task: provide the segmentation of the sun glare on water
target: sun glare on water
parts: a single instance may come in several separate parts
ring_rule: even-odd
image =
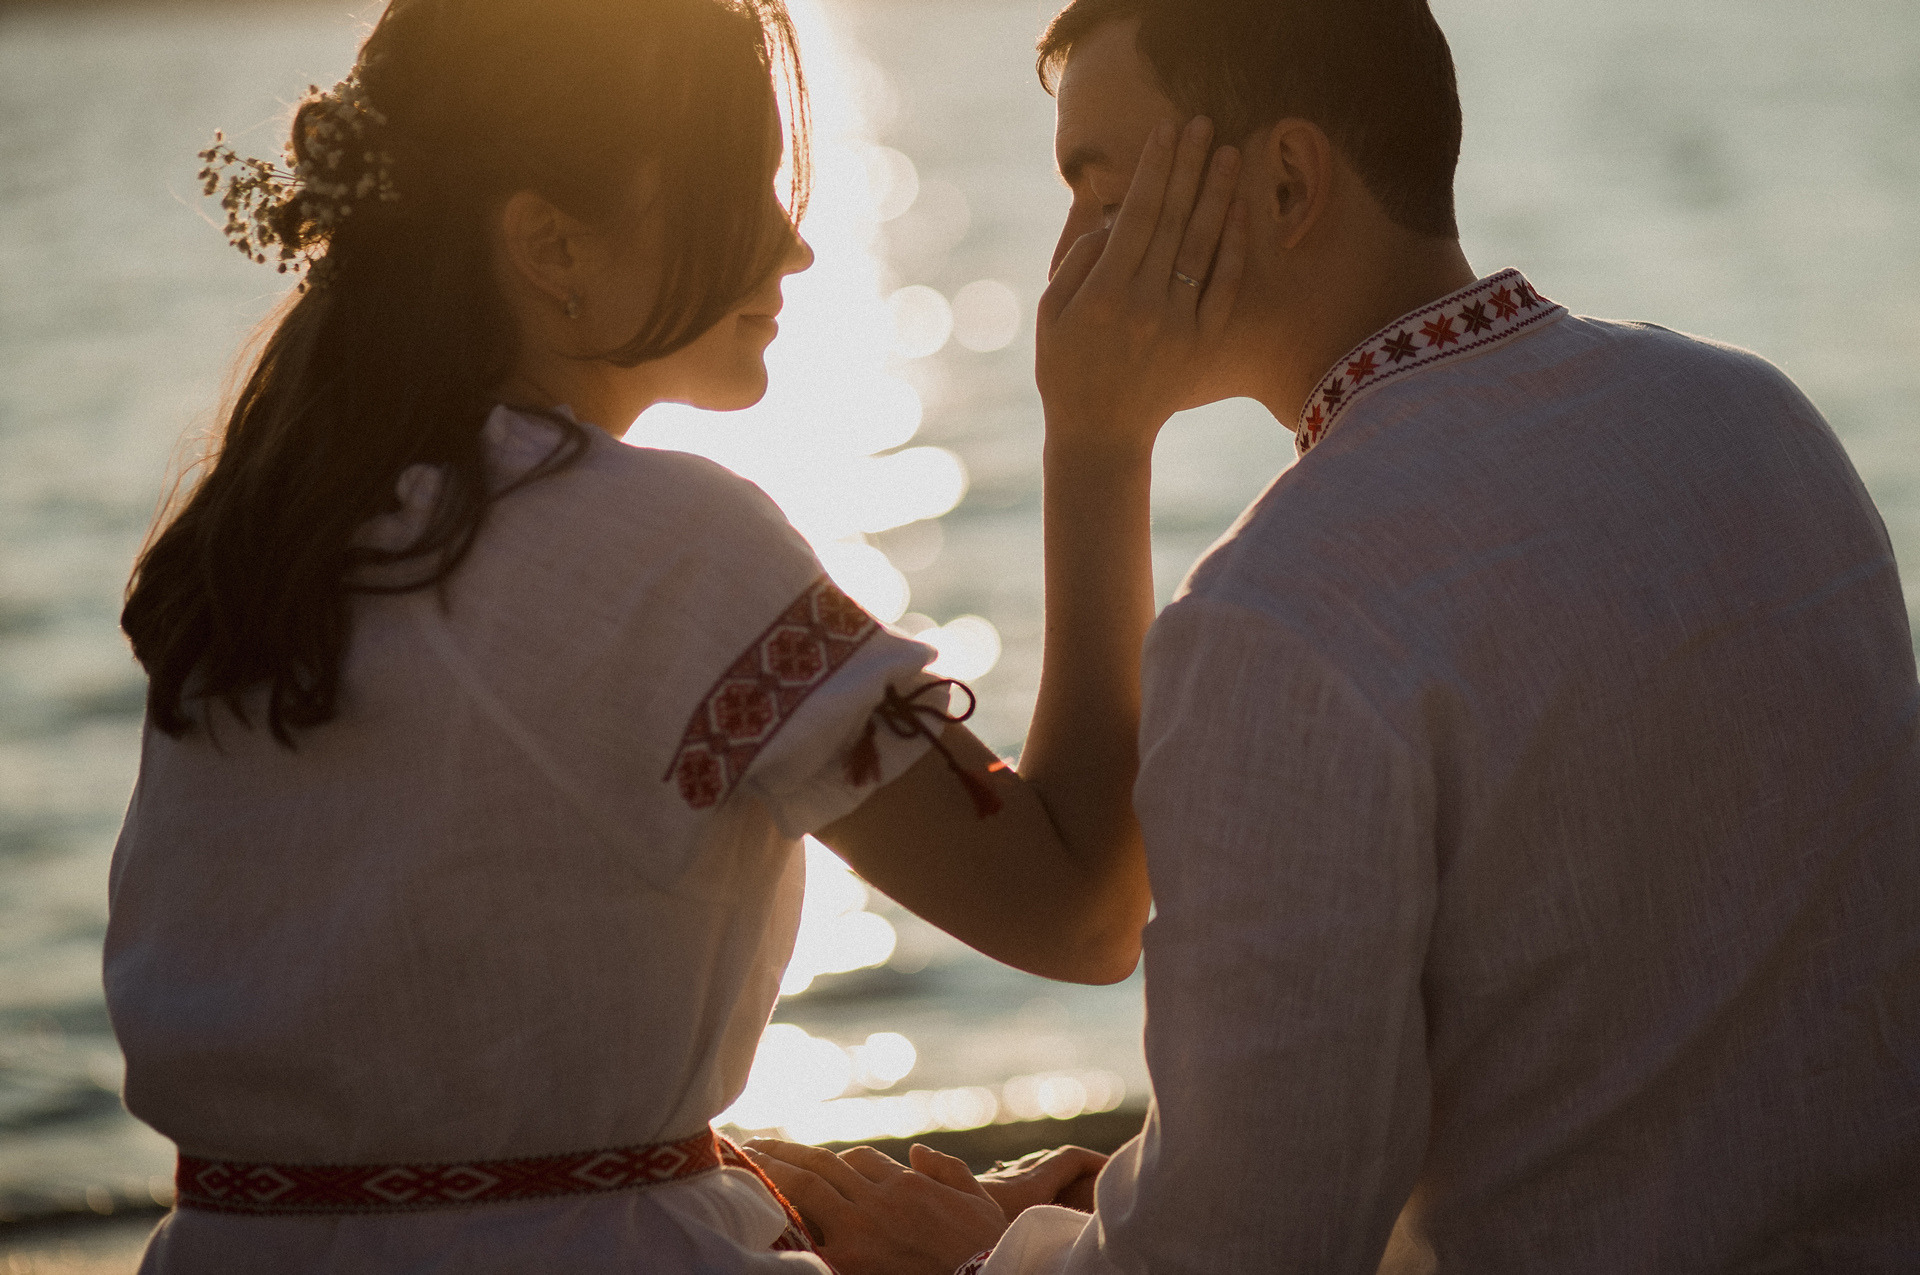
[[[997,1087],[973,1086],[895,1091],[919,1063],[916,1049],[904,1035],[888,1032],[875,1033],[847,1048],[811,1035],[796,1025],[776,1022],[764,1034],[744,1094],[714,1123],[746,1133],[773,1133],[800,1142],[854,1142],[882,1138],[911,1138],[939,1129],[960,1130],[1013,1121],[1060,1119],[1117,1108],[1125,1098],[1124,1082],[1108,1071],[1016,1075]]]
[[[665,404],[645,412],[626,437],[630,443],[697,453],[725,465],[763,488],[808,541],[833,579],[872,614],[938,650],[933,673],[966,680],[987,674],[1000,657],[1001,638],[989,620],[971,615],[936,617],[914,611],[907,572],[930,566],[942,544],[938,523],[966,494],[968,478],[962,459],[942,447],[914,444],[927,411],[908,369],[952,345],[982,353],[1003,349],[1018,337],[1025,311],[1018,294],[998,280],[976,280],[949,296],[934,287],[893,276],[879,246],[882,226],[902,217],[918,254],[942,253],[965,237],[971,217],[964,194],[946,181],[923,181],[910,156],[878,144],[866,108],[880,73],[838,37],[824,8],[813,0],[790,0],[811,94],[814,184],[803,230],[817,257],[810,271],[786,279],[780,335],[768,352],[769,392],[754,409],[724,414]],[[913,1042],[898,1033],[878,1032],[847,1046],[811,1036],[797,1025],[776,1023],[763,1036],[746,1090],[715,1123],[810,1141],[864,1139],[1108,1109],[1124,1095],[1120,1080],[1106,1073],[1015,1077],[998,1086],[899,1091],[919,1060]],[[886,964],[898,936],[886,918],[866,909],[870,891],[825,845],[807,839],[807,892],[796,947],[781,988],[782,996],[802,996],[822,977]],[[893,560],[870,537],[916,524],[927,533],[888,540],[902,558]]]

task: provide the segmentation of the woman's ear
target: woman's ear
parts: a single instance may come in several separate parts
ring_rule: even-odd
[[[1264,195],[1264,214],[1272,224],[1275,241],[1284,249],[1293,249],[1302,241],[1317,222],[1327,202],[1334,169],[1332,145],[1323,130],[1306,120],[1284,118],[1270,129],[1260,147],[1270,188]]]
[[[500,228],[504,256],[515,277],[571,316],[577,314],[584,302],[586,226],[535,192],[522,190],[509,197],[501,213]]]

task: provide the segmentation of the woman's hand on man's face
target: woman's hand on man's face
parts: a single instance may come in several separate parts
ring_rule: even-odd
[[[1149,452],[1159,428],[1175,412],[1192,404],[1210,361],[1221,349],[1245,262],[1245,214],[1233,201],[1240,158],[1235,148],[1223,147],[1207,159],[1213,132],[1210,121],[1198,116],[1181,132],[1171,120],[1160,124],[1142,154],[1113,227],[1081,236],[1062,261],[1038,307],[1036,377],[1046,411],[1049,443],[1138,458]]]

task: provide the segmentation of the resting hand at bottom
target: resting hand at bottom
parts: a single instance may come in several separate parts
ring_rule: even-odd
[[[978,1179],[985,1190],[1001,1207],[1010,1224],[1024,1209],[1043,1204],[1056,1204],[1086,1212],[1094,1211],[1094,1183],[1109,1157],[1082,1147],[1065,1146],[1033,1153],[1011,1162],[999,1165]]]
[[[1000,1205],[979,1184],[962,1161],[917,1144],[910,1149],[911,1170],[872,1147],[855,1147],[840,1155],[816,1147],[770,1139],[756,1139],[745,1145],[748,1153],[802,1215],[819,1243],[819,1254],[841,1275],[951,1275],[963,1262],[996,1243],[1009,1222]]]

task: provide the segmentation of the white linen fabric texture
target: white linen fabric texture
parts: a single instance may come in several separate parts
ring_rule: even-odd
[[[1021,1215],[984,1268],[992,1275],[1278,1272],[1485,1275],[1920,1271],[1920,690],[1895,561],[1880,519],[1827,423],[1783,374],[1752,354],[1653,327],[1562,314],[1503,344],[1387,382],[1357,398],[1321,442],[1280,476],[1198,566],[1149,633],[1138,802],[1158,910],[1145,935],[1146,1047],[1156,1100],[1145,1129],[1103,1171],[1095,1218],[1048,1206]]]
[[[842,761],[887,689],[923,686],[933,649],[882,629],[810,694],[722,802],[696,811],[663,779],[693,712],[716,680],[822,573],[816,558],[763,492],[717,465],[689,455],[629,447],[591,429],[580,460],[499,499],[445,590],[356,597],[338,720],[297,735],[295,752],[215,711],[216,731],[174,740],[148,727],[140,775],[113,863],[105,972],[109,1011],[127,1059],[126,1104],[189,1154],[235,1161],[313,1164],[438,1163],[556,1155],[684,1139],[703,1130],[742,1090],[795,937],[805,870],[798,838],[852,811],[875,787],[848,784]],[[159,1227],[143,1272],[437,1272],[826,1271],[813,1255],[766,1252],[786,1222],[775,1200],[749,1172],[731,1168],[650,1188],[394,1215],[242,1216],[181,1209]],[[489,451],[504,480],[548,454],[557,427],[502,407],[486,423]],[[401,479],[402,509],[368,528],[370,543],[408,544],[437,487],[437,471],[415,468]],[[904,772],[928,746],[878,732],[882,784]]]

